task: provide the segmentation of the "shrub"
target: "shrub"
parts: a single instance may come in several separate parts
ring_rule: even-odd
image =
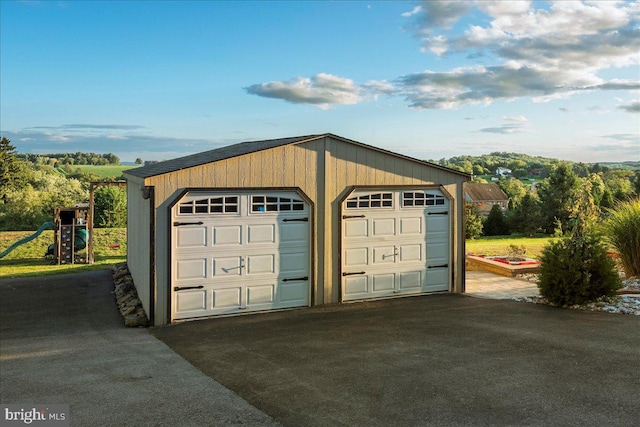
[[[615,204],[613,209],[608,209],[609,218],[604,222],[604,228],[609,242],[616,250],[620,256],[621,262],[627,277],[640,276],[640,199],[631,199],[625,202],[619,202]]]
[[[568,305],[581,304],[592,301],[604,296],[614,296],[616,290],[622,286],[621,280],[617,273],[614,260],[607,256],[607,248],[598,234],[592,231],[574,231],[571,235],[546,246],[542,252],[538,286],[541,294],[550,302],[561,306]]]

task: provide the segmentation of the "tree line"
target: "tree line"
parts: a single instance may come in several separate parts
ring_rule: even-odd
[[[475,177],[495,175],[497,168],[506,168],[511,170],[510,176],[516,178],[533,177],[546,178],[552,170],[562,163],[568,163],[577,176],[584,178],[593,173],[601,173],[605,176],[620,177],[627,179],[634,176],[634,170],[640,170],[640,162],[624,162],[624,164],[603,164],[597,163],[591,164],[587,163],[563,161],[558,159],[517,153],[501,152],[494,152],[489,154],[477,156],[458,156],[447,159],[443,158],[439,160],[429,160],[429,162],[471,174]]]
[[[111,153],[104,154],[76,152],[76,153],[37,154],[16,154],[16,157],[36,165],[47,165],[55,167],[63,165],[120,165],[120,160],[115,154]]]

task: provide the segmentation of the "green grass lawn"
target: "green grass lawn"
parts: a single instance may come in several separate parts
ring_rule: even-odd
[[[476,239],[466,241],[466,254],[494,256],[499,255],[507,255],[510,245],[524,246],[526,250],[526,256],[534,258],[539,258],[543,248],[547,244],[551,241],[557,240],[557,238],[548,236],[531,238],[511,236],[493,236],[489,237],[483,237]]]
[[[119,178],[125,170],[134,168],[139,166],[108,165],[73,165],[71,170],[80,169],[84,173],[90,173],[98,175],[101,178],[109,178],[114,177]]]
[[[127,242],[126,237],[126,228],[120,229],[94,229],[94,257],[95,263],[91,265],[83,264],[51,265],[52,261],[44,259],[48,246],[53,243],[53,230],[47,230],[38,237],[30,242],[20,246],[0,260],[0,277],[15,277],[38,276],[104,269],[108,268],[114,264],[126,261]],[[16,241],[33,233],[29,231],[6,231],[0,233],[0,251],[4,250]]]

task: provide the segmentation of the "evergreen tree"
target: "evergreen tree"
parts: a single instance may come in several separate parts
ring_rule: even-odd
[[[502,212],[501,206],[497,204],[494,204],[491,209],[489,214],[484,224],[484,235],[488,236],[507,235],[509,234],[509,229],[506,221]]]
[[[577,200],[578,191],[580,188],[580,180],[569,165],[570,164],[562,162],[550,174],[548,178],[543,182],[539,189],[539,196],[542,206],[543,215],[542,226],[546,233],[552,233],[556,227],[559,227],[559,231],[564,234],[570,230],[569,224],[569,220],[573,208]]]
[[[520,233],[531,238],[540,229],[541,221],[541,213],[539,200],[532,194],[526,194],[523,198],[519,206],[516,207],[510,214],[509,222],[511,230],[514,232]]]
[[[4,203],[6,200],[7,192],[12,189],[18,187],[25,171],[24,163],[20,160],[16,158],[15,148],[11,143],[9,139],[5,137],[0,137],[0,199]]]

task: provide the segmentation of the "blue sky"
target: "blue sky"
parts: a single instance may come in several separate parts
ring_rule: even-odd
[[[426,1],[422,2],[312,1],[255,2],[191,1],[1,1],[0,8],[0,130],[22,153],[87,152],[114,152],[123,161],[168,159],[243,141],[323,133],[331,133],[422,159],[510,151],[586,162],[640,160],[640,2],[590,1]]]

